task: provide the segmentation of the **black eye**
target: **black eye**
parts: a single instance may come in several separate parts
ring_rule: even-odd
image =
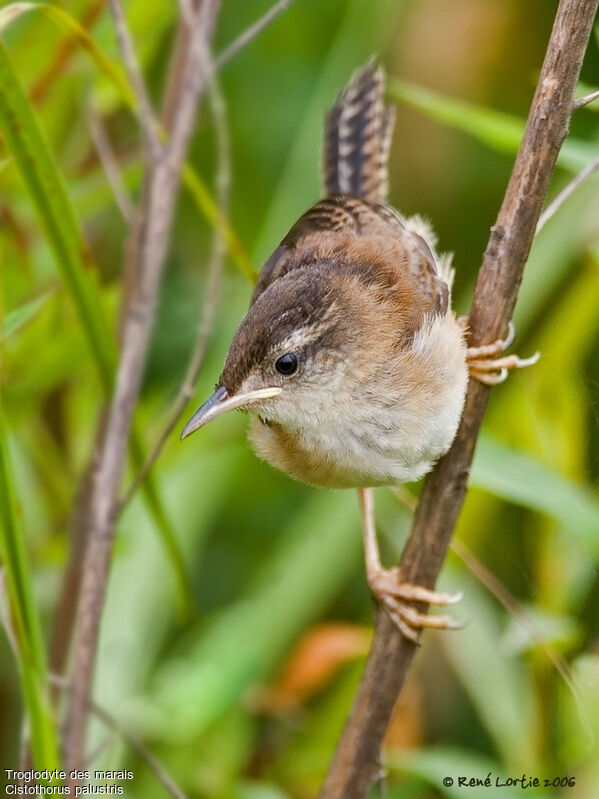
[[[281,374],[285,376],[289,376],[293,374],[297,371],[299,363],[298,355],[293,352],[282,354],[275,362],[275,369]]]

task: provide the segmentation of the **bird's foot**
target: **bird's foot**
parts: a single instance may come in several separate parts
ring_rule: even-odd
[[[503,356],[503,352],[513,343],[515,332],[514,325],[510,322],[507,339],[499,339],[491,344],[467,348],[466,359],[469,369],[470,377],[488,385],[495,385],[502,382],[507,378],[509,370],[530,366],[537,362],[540,356],[539,352],[526,359],[521,358],[514,354]]]
[[[463,625],[447,616],[430,616],[417,610],[409,603],[416,602],[444,606],[456,603],[462,598],[462,593],[452,594],[437,592],[418,585],[402,582],[399,569],[395,568],[388,569],[380,568],[370,574],[368,578],[369,587],[375,598],[385,609],[396,626],[404,637],[415,643],[419,643],[419,636],[423,627],[452,630],[462,629]]]

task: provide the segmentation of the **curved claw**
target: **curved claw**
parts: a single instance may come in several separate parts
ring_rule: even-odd
[[[419,646],[420,644],[420,635],[421,629],[414,628],[407,624],[396,610],[385,605],[385,609],[389,615],[389,616],[404,638]]]
[[[493,386],[502,382],[507,378],[509,370],[527,367],[536,363],[541,355],[538,351],[528,358],[521,358],[514,354],[501,357],[503,352],[512,344],[515,336],[515,327],[510,320],[506,339],[499,339],[490,344],[467,348],[466,359],[471,377],[487,385]]]
[[[524,359],[518,358],[519,363],[517,368],[520,368],[536,364],[540,358],[541,354],[540,351],[536,351],[533,355],[529,357]]]
[[[505,368],[501,369],[498,373],[487,372],[480,370],[470,368],[470,377],[486,385],[493,386],[498,384],[504,382],[508,375],[508,370]]]
[[[511,319],[508,323],[508,333],[506,337],[503,341],[503,350],[507,349],[511,346],[514,341],[516,334],[516,329],[514,324]]]
[[[398,569],[381,569],[369,575],[369,583],[372,593],[389,614],[394,623],[405,638],[417,644],[422,628],[457,630],[462,628],[463,624],[453,620],[447,616],[436,616],[423,613],[409,603],[418,602],[443,606],[454,604],[462,599],[463,591],[453,594],[437,592],[419,585],[402,582]]]
[[[444,615],[428,615],[417,610],[403,601],[388,596],[379,600],[403,636],[415,643],[419,643],[420,632],[425,628],[443,630],[463,630],[464,624]]]

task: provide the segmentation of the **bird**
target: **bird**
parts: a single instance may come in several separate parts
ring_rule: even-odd
[[[438,254],[436,237],[430,224],[420,216],[405,217],[388,203],[388,162],[395,117],[393,107],[385,104],[385,71],[374,57],[357,70],[326,117],[323,152],[324,197],[299,218],[263,266],[248,311],[234,335],[214,394],[195,412],[180,434],[182,439],[232,409],[250,411],[250,442],[260,458],[298,480],[316,487],[357,489],[360,497],[367,581],[373,596],[384,607],[403,636],[417,643],[423,627],[450,628],[461,626],[446,616],[421,613],[412,603],[450,605],[461,597],[402,582],[398,568],[386,568],[381,564],[374,518],[373,487],[395,486],[422,478],[451,447],[460,421],[469,377],[491,385],[504,381],[509,369],[527,366],[537,359],[502,355],[513,339],[513,328],[505,339],[480,347],[467,347],[467,317],[457,317],[451,307],[452,269],[451,256]]]

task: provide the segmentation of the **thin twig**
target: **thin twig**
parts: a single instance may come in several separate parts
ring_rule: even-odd
[[[535,233],[538,234],[545,225],[555,214],[568,197],[599,168],[599,158],[586,166],[579,174],[575,176],[545,209],[538,220]]]
[[[188,28],[192,28],[195,17],[196,9],[192,0],[178,0],[180,15],[182,21]]]
[[[180,18],[171,52],[170,63],[162,107],[160,116],[163,129],[168,133],[171,129],[182,77],[182,73],[193,30],[193,21],[200,5],[200,0],[183,0],[186,7]]]
[[[263,31],[272,21],[290,5],[293,0],[278,0],[267,12],[221,52],[215,59],[215,65],[218,70],[235,56]]]
[[[156,462],[166,442],[175,428],[186,405],[193,395],[196,382],[204,360],[209,340],[216,320],[226,248],[225,236],[221,226],[217,224],[214,233],[201,312],[195,342],[185,375],[175,400],[169,412],[165,426],[142,467],[134,478],[119,504],[119,514],[125,508]],[[209,95],[215,126],[218,156],[218,166],[216,182],[219,219],[227,219],[228,211],[231,177],[229,137],[225,104],[211,63],[207,66],[208,74]]]
[[[451,548],[463,562],[476,579],[485,587],[518,622],[527,633],[532,641],[543,651],[571,692],[579,709],[581,709],[580,697],[568,664],[553,647],[546,642],[542,633],[526,610],[501,581],[489,570],[484,565],[462,541],[455,539],[451,542]]]
[[[547,657],[569,690],[576,706],[580,723],[591,741],[593,734],[588,714],[583,704],[581,696],[568,663],[544,638],[543,634],[529,614],[521,604],[495,575],[487,569],[484,565],[469,549],[463,542],[454,539],[450,546],[480,583],[507,609],[527,633],[531,639]]]
[[[72,690],[68,707],[64,747],[67,772],[82,768],[86,721],[101,619],[114,540],[118,493],[124,469],[133,414],[138,397],[151,334],[160,282],[180,180],[180,171],[194,125],[197,102],[206,87],[206,73],[202,56],[212,32],[219,5],[218,0],[203,0],[184,56],[180,82],[172,86],[176,95],[175,110],[168,143],[157,160],[148,156],[140,209],[131,232],[127,257],[132,283],[122,324],[120,356],[113,393],[98,451],[98,466],[95,474],[87,516],[89,538],[84,559],[72,660]],[[69,787],[74,795],[77,780],[69,780]]]
[[[88,511],[92,490],[93,476],[97,470],[99,445],[103,435],[103,421],[105,417],[104,409],[96,433],[90,461],[81,478],[70,521],[70,551],[66,569],[62,582],[54,616],[50,644],[49,658],[50,670],[55,673],[64,673],[68,662],[76,619],[77,599],[80,589],[81,569],[88,538]]]
[[[90,106],[87,115],[88,124],[90,131],[91,137],[99,159],[113,193],[114,199],[126,223],[131,224],[134,214],[134,208],[121,176],[118,164],[105,131],[97,115]]]
[[[572,105],[572,113],[587,105],[599,98],[599,89],[592,92],[585,96],[574,101]]]
[[[130,748],[134,750],[147,765],[165,789],[176,799],[186,799],[184,792],[178,786],[165,768],[155,756],[147,748],[136,735],[121,724],[115,717],[99,704],[93,700],[88,700],[88,707],[97,718],[109,729],[125,741]],[[65,678],[56,674],[50,674],[48,679],[50,683],[66,692],[71,691],[71,686]]]
[[[120,0],[108,0],[111,13],[113,17],[118,44],[129,80],[136,98],[138,109],[138,113],[145,145],[152,159],[157,159],[161,154],[163,147],[160,140],[157,122],[151,104],[145,83],[142,76],[133,41],[127,23]]]
[[[184,53],[188,48],[191,28],[189,21],[190,16],[197,12],[199,5],[199,0],[179,0],[181,12],[181,20],[177,32],[167,86],[166,99],[163,104],[162,115],[162,121],[165,128],[169,131],[172,126],[175,92],[172,87],[181,84],[181,72]],[[252,41],[278,16],[290,5],[293,0],[279,0],[260,18],[220,53],[213,61],[216,72]]]
[[[574,94],[599,0],[561,0],[524,134],[497,221],[493,227],[477,282],[469,321],[471,342],[478,345],[490,342],[504,335],[512,313],[537,222],[561,145],[567,133]],[[364,799],[377,773],[382,742],[418,646],[402,637],[387,614],[379,611],[372,647],[354,703],[321,793],[321,799]],[[491,389],[479,382],[471,381],[460,426],[451,450],[439,462],[426,480],[417,509],[413,527],[400,561],[402,581],[433,588],[443,564],[454,527],[466,493],[466,485],[478,434]]]
[[[106,752],[116,738],[115,734],[112,732],[108,734],[100,741],[96,745],[86,756],[85,763],[86,770],[90,770],[91,765]],[[90,710],[93,710],[90,705]]]

